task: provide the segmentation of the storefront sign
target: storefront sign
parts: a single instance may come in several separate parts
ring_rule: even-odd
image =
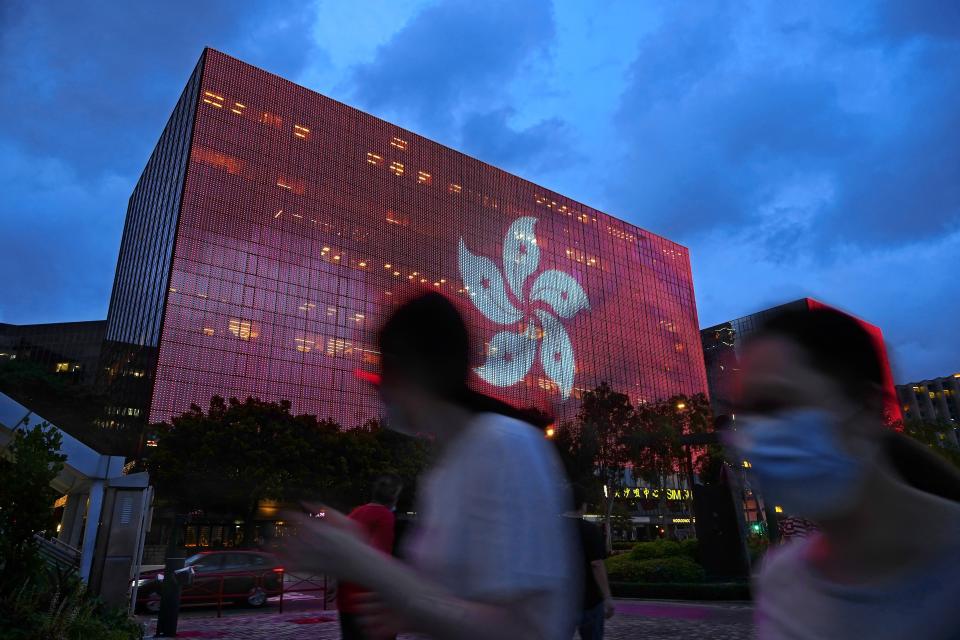
[[[679,501],[692,499],[692,492],[688,489],[663,489],[643,487],[637,487],[633,488],[627,487],[615,492],[614,497],[624,499],[636,499],[659,500],[662,492],[665,492],[667,500],[672,500]]]

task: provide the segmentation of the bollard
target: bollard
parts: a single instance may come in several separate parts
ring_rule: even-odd
[[[165,567],[163,584],[161,588],[161,603],[157,623],[156,637],[176,637],[178,620],[182,587],[191,584],[193,572],[191,568],[184,568],[185,558],[167,558]]]

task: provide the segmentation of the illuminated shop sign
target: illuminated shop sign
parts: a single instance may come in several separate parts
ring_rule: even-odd
[[[629,487],[615,492],[614,497],[624,499],[644,499],[657,500],[661,498],[661,493],[665,491],[667,500],[688,500],[692,499],[692,492],[688,489],[671,489],[645,488],[629,488]]]

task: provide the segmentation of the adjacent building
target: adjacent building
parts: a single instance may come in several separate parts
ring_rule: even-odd
[[[107,321],[89,321],[17,325],[0,323],[0,360],[16,360],[33,362],[50,372],[84,385],[93,385],[97,378],[97,372]]]
[[[547,410],[562,418],[574,415],[580,394],[604,381],[639,401],[707,391],[688,252],[680,245],[432,141],[208,48],[193,72],[130,199],[108,316],[103,365],[116,419],[166,420],[195,403],[205,405],[213,394],[290,401],[295,410],[353,426],[379,414],[379,399],[360,374],[379,366],[373,333],[388,313],[413,292],[427,289],[445,293],[462,308],[476,339],[473,387],[511,402]]]
[[[960,425],[960,372],[955,374],[934,379],[897,385],[896,390],[901,406],[904,419],[914,419],[932,422],[942,422]]]
[[[739,383],[739,351],[744,340],[759,329],[771,318],[785,311],[798,310],[810,310],[818,308],[833,308],[819,301],[809,298],[803,298],[712,326],[701,331],[702,344],[712,407],[716,416],[730,416],[734,414],[736,390]],[[881,329],[861,319],[857,319],[873,338],[881,356],[884,374],[884,399],[888,422],[893,423],[903,418],[896,392]]]

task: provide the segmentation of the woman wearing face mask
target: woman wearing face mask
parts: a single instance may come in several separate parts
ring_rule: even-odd
[[[912,638],[930,640],[960,637],[960,485],[956,472],[934,455],[884,427],[881,362],[871,337],[855,319],[832,310],[787,312],[772,319],[746,346],[742,360],[742,405],[728,441],[751,464],[763,496],[793,515],[816,521],[820,531],[771,551],[756,581],[757,630],[759,639]]]

